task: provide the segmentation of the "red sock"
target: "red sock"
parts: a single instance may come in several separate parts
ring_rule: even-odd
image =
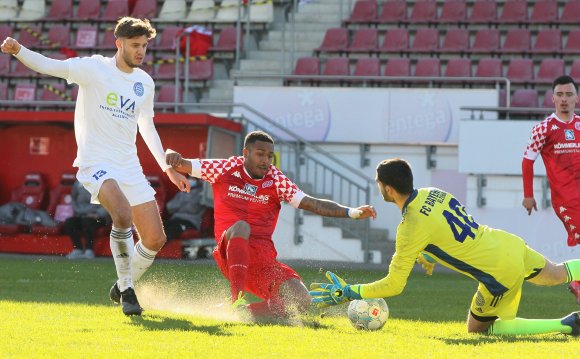
[[[287,312],[285,308],[285,304],[283,299],[279,297],[273,297],[260,302],[253,303],[248,306],[253,316],[258,317],[287,317]]]
[[[248,240],[240,237],[234,237],[229,240],[226,251],[228,267],[228,274],[231,286],[232,302],[234,302],[238,297],[238,293],[244,290],[245,283],[249,260],[249,255]]]

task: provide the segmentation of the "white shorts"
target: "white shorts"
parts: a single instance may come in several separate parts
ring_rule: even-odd
[[[133,169],[120,169],[107,165],[95,165],[87,167],[80,167],[76,176],[78,180],[91,195],[91,203],[99,204],[98,195],[103,182],[108,179],[114,179],[129,202],[131,206],[134,206],[155,200],[155,191],[150,185],[140,167]]]

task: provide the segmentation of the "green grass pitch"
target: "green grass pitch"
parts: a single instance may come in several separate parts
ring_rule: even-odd
[[[421,271],[413,272],[404,293],[397,297],[387,299],[391,316],[384,329],[374,332],[356,331],[346,319],[346,306],[334,308],[321,318],[315,310],[302,321],[293,321],[293,325],[244,323],[216,307],[228,295],[228,286],[213,263],[195,264],[183,261],[157,261],[136,289],[145,310],[143,317],[126,317],[108,298],[108,291],[115,278],[113,260],[75,261],[46,257],[41,258],[4,256],[0,258],[0,358],[23,357],[91,358],[95,357],[208,358],[458,358],[577,358],[580,351],[580,339],[561,335],[539,335],[514,338],[467,334],[464,323],[471,298],[477,283],[454,273],[435,273],[432,278],[424,276]],[[580,309],[564,286],[544,288],[525,285],[519,316],[531,318],[558,318]],[[350,282],[367,282],[383,277],[387,270],[351,269],[345,264],[338,267],[296,267],[307,285],[314,281],[324,280],[325,270],[333,270]]]

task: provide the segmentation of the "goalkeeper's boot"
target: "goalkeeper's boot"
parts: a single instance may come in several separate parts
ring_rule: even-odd
[[[572,333],[571,331],[570,335],[575,336],[580,336],[580,312],[574,312],[569,315],[565,317],[561,320],[561,324],[564,325],[570,326],[572,329]]]
[[[116,304],[120,304],[121,298],[121,293],[118,286],[117,282],[115,282],[115,284],[111,287],[110,292],[110,299]]]
[[[231,308],[233,312],[238,312],[243,311],[248,308],[248,303],[246,299],[245,300],[245,295],[243,291],[239,291],[237,299],[234,300],[231,306]]]
[[[571,292],[576,298],[577,303],[580,304],[580,281],[573,281],[569,284],[568,288]]]
[[[140,305],[134,292],[133,288],[127,288],[125,291],[121,292],[121,301],[123,313],[128,316],[133,315],[141,315],[143,310]]]

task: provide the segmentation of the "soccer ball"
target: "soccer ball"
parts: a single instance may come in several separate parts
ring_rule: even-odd
[[[382,328],[385,324],[389,316],[389,310],[387,304],[383,298],[374,298],[372,299],[368,299],[354,300],[350,302],[347,313],[349,319],[351,323],[356,329],[363,330],[377,330]]]

